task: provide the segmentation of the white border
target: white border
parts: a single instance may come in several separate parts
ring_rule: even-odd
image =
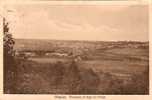
[[[151,14],[150,12],[152,12],[152,6],[151,0],[142,0],[124,1],[30,1],[26,1],[10,0],[11,1],[6,0],[2,2],[1,1],[3,0],[0,0],[0,5],[3,5],[1,7],[6,4],[11,4],[9,5],[16,4],[41,4],[58,5],[149,5],[149,33],[150,55],[149,53],[150,57],[149,61],[150,67],[149,65],[150,73],[150,94],[152,94],[151,87],[152,89],[152,79],[151,74],[152,76],[151,70],[152,62],[151,64],[152,58],[152,53],[151,55],[152,45],[152,35],[151,33],[152,31],[150,26],[152,26],[152,22],[151,17],[152,19],[152,13]],[[2,58],[0,61],[0,94],[0,100],[56,100],[54,99],[58,100],[60,99],[55,98],[55,95],[21,95],[22,94],[16,95],[18,94],[14,95],[8,94],[10,95],[5,94],[4,95],[2,91],[3,85],[3,62]],[[108,100],[126,100],[151,100],[152,98],[152,96],[150,95],[105,95],[106,98],[103,99]],[[3,48],[3,37],[1,33],[0,36],[0,48]],[[3,58],[3,49],[0,49],[0,57]],[[65,100],[73,100],[67,96],[69,95],[63,95],[67,97],[67,99]],[[91,99],[74,99],[77,100],[93,100]],[[99,98],[95,100],[102,100],[102,98]],[[0,32],[2,31],[1,29]],[[77,96],[79,96],[78,94]],[[91,96],[93,96],[92,94]],[[97,96],[99,96],[98,94]],[[103,94],[102,96],[104,96]]]

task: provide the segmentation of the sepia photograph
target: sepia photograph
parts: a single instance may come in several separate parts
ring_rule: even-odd
[[[29,4],[20,4],[4,5],[4,12],[5,16],[1,15],[3,26],[3,94],[57,94],[72,95],[70,94],[79,95],[149,95],[149,16],[148,5],[67,5],[51,5],[44,3],[38,4]]]

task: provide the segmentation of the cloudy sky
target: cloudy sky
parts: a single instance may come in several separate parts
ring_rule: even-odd
[[[38,4],[36,5],[32,4],[24,5],[26,4],[22,5],[9,6],[9,10],[7,16],[7,17],[10,22],[10,28],[11,28],[10,32],[13,33],[14,38],[23,38],[46,39],[50,39],[73,40],[95,40],[100,41],[107,40],[105,41],[114,40],[128,40],[143,41],[147,41],[148,39],[148,7],[143,5],[132,5],[130,6],[126,5],[122,6],[118,5],[67,5],[50,5]]]

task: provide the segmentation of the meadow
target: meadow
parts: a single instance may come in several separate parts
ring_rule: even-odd
[[[33,40],[15,39],[15,48],[16,52],[25,53],[24,55],[25,57],[27,52],[34,53],[35,56],[28,55],[24,60],[20,55],[16,56],[17,71],[16,86],[16,91],[13,93],[23,94],[21,93],[28,94],[148,94],[149,92],[149,46],[148,42],[123,41],[106,41],[108,42],[102,41],[68,41],[62,40],[64,41],[56,40]],[[63,54],[61,55],[51,55],[55,53]],[[45,55],[48,53],[49,55]]]

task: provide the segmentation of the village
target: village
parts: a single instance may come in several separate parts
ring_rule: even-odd
[[[50,39],[50,46],[46,48],[42,49],[37,49],[40,47],[34,47],[34,40],[30,48],[23,42],[15,45],[19,45],[23,46],[21,47],[16,46],[14,51],[14,55],[18,57],[24,58],[35,57],[50,57],[63,58],[70,58],[80,61],[83,59],[86,59],[91,52],[104,52],[104,51],[116,48],[133,48],[135,49],[142,48],[144,49],[148,47],[148,43],[132,42],[131,40],[130,42],[126,41],[110,42],[102,42],[104,43],[96,42],[86,42],[77,41],[77,43],[74,43],[74,46],[72,43],[70,44],[66,41],[60,42],[59,40],[55,45]],[[41,42],[45,44],[45,41]]]

